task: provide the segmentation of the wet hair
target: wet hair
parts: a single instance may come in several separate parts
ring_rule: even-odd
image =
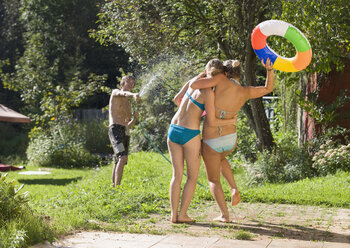
[[[123,76],[121,80],[120,85],[122,86],[130,80],[133,80],[135,83],[135,77],[131,75],[125,75],[127,76]]]
[[[227,60],[223,62],[223,64],[225,69],[225,73],[226,73],[228,78],[240,78],[242,73],[240,63],[238,60]]]
[[[206,68],[207,74],[210,78],[210,76],[214,76],[221,73],[224,73],[224,66],[222,62],[218,59],[212,59],[207,63]]]

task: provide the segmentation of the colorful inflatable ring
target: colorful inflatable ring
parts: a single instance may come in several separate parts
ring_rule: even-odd
[[[263,22],[256,26],[252,32],[251,39],[252,46],[256,54],[259,58],[265,62],[268,57],[273,64],[273,68],[282,71],[291,72],[295,72],[300,71],[304,69],[309,65],[311,61],[312,53],[311,47],[307,39],[302,32],[292,25],[283,21],[275,20],[269,20]],[[268,36],[275,35],[281,36],[287,39],[295,46],[296,50],[296,55],[292,58],[286,58],[279,55],[270,48],[268,46],[266,42]]]

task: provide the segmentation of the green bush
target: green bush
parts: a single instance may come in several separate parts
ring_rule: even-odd
[[[258,152],[256,144],[256,136],[254,130],[250,128],[246,115],[242,112],[244,111],[239,111],[238,115],[237,128],[237,134],[238,136],[236,149],[229,155],[232,159],[237,160],[255,162],[256,158]]]
[[[85,148],[86,138],[83,126],[79,122],[66,118],[53,123],[49,129],[50,130],[38,129],[32,131],[31,139],[27,149],[27,155],[29,162],[29,164],[46,167],[89,167],[96,166],[99,162],[99,157],[96,155],[91,153]]]
[[[350,171],[350,151],[349,138],[349,129],[344,128],[337,126],[329,128],[324,129],[322,134],[317,136],[312,140],[311,139],[309,147],[309,151],[313,156],[313,167],[317,172],[320,175],[334,174],[337,170]]]
[[[314,154],[313,159],[313,166],[319,173],[321,175],[333,174],[339,170],[346,171],[350,171],[350,144],[346,145],[343,145],[335,141],[328,140],[325,144],[321,145],[319,151]]]
[[[316,170],[312,168],[312,159],[308,152],[307,147],[298,147],[294,133],[285,133],[281,136],[275,135],[276,141],[276,145],[272,151],[265,150],[257,155],[257,161],[253,164],[248,165],[247,175],[251,184],[259,184],[265,182],[276,183],[297,181],[308,177],[312,177],[316,175]]]
[[[82,123],[83,128],[84,132],[84,138],[85,148],[90,152],[96,154],[109,154],[113,153],[113,151],[109,140],[108,131],[108,123],[103,122],[95,120],[91,121]]]
[[[32,244],[45,240],[52,240],[53,234],[48,225],[43,218],[38,215],[29,207],[27,197],[27,192],[21,194],[21,187],[17,189],[15,181],[8,182],[5,180],[5,176],[0,177],[0,248],[8,248],[27,247]]]

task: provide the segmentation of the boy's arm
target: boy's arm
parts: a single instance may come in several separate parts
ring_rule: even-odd
[[[236,118],[232,119],[228,119],[222,120],[216,117],[215,114],[215,95],[211,88],[207,88],[205,89],[201,89],[201,92],[204,98],[205,109],[207,114],[206,115],[206,116],[209,126],[216,126],[235,125],[237,121],[237,119]]]
[[[134,93],[127,91],[123,91],[116,89],[112,91],[112,96],[117,96],[132,97],[136,100],[138,100],[140,97],[138,93]]]

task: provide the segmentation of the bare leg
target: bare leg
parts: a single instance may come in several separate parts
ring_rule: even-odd
[[[225,196],[221,185],[220,178],[221,158],[221,154],[211,149],[206,143],[202,142],[203,153],[203,157],[204,161],[210,188],[211,192],[219,207],[222,215],[214,219],[215,220],[223,222],[229,222],[229,214],[228,209],[226,203]]]
[[[232,172],[232,170],[229,164],[229,163],[225,157],[223,157],[221,161],[221,172],[224,177],[228,183],[230,187],[231,191],[231,205],[233,206],[237,205],[240,201],[240,195],[237,186],[235,182],[234,176]]]
[[[186,160],[187,170],[187,180],[183,190],[182,195],[180,211],[178,217],[177,222],[191,222],[195,221],[187,215],[187,211],[191,201],[195,192],[200,166],[200,145],[201,143],[199,135],[188,141],[184,146],[184,156]]]
[[[115,184],[115,175],[116,177],[115,173],[116,175],[116,170],[119,159],[120,158],[116,158],[116,160],[113,167],[112,174],[112,182],[114,186]]]
[[[175,223],[177,222],[178,214],[178,210],[180,198],[181,190],[181,184],[184,168],[184,161],[183,148],[181,145],[174,143],[168,139],[167,144],[168,144],[168,148],[172,162],[173,170],[173,176],[171,180],[170,187],[170,192],[171,214],[171,222]]]
[[[124,167],[127,162],[127,157],[128,159],[127,155],[120,157],[118,162],[116,166],[115,175],[115,179],[114,186],[120,185],[122,178]]]

